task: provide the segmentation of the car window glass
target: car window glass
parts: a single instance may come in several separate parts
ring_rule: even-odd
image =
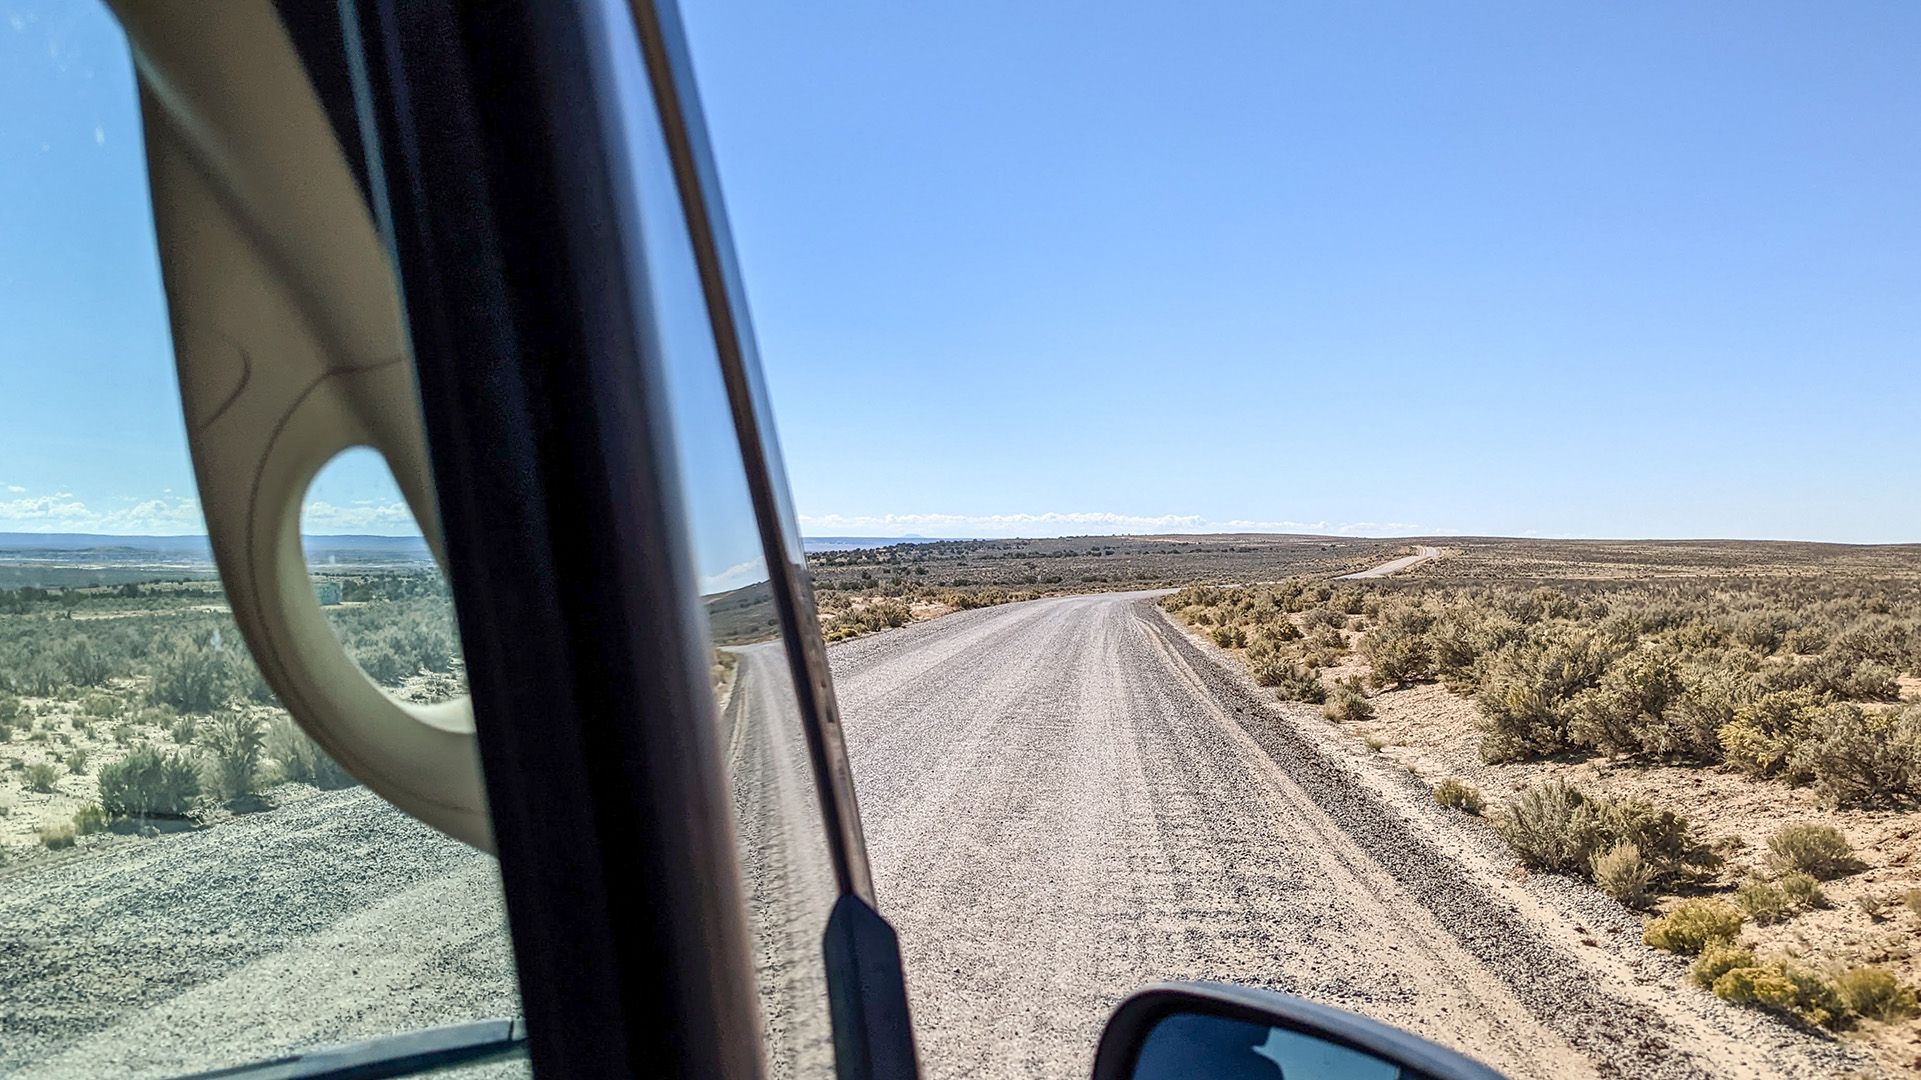
[[[165,1078],[438,1025],[518,1014],[496,860],[420,824],[363,788],[297,727],[258,672],[229,611],[207,541],[186,446],[150,209],[132,63],[110,14],[92,2],[10,2],[0,27],[0,84],[12,106],[0,134],[0,548],[0,1076]],[[361,453],[324,477],[305,507],[304,525],[317,596],[368,673],[395,694],[425,701],[463,692],[446,590],[385,470]],[[463,1075],[525,1075],[524,1063],[501,1063]]]
[[[663,361],[697,582],[711,634],[712,676],[734,805],[767,1054],[775,1076],[816,1075],[832,1072],[833,1052],[822,951],[823,934],[838,891],[787,647],[782,639],[765,555],[691,244],[627,6],[610,1],[600,6],[601,28],[611,43],[619,111],[640,213],[638,240],[656,321],[652,327]]]

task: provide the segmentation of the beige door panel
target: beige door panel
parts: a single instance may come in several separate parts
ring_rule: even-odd
[[[377,686],[348,658],[315,598],[300,541],[301,507],[315,474],[341,450],[366,445],[383,454],[437,558],[444,556],[399,302],[387,254],[345,158],[272,7],[263,0],[224,0],[216,5],[119,2],[113,4],[131,40],[139,75],[154,211],[195,472],[217,564],[237,622],[266,679],[300,725],[355,776],[403,810],[470,844],[491,846],[469,701],[465,698],[432,707],[400,702]]]

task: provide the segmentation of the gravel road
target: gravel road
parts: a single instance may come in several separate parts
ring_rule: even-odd
[[[1828,1077],[1863,1064],[1848,1053],[1680,986],[1677,962],[1639,946],[1637,921],[1589,890],[1552,877],[1522,880],[1496,840],[1432,803],[1424,786],[1301,707],[1278,705],[1211,649],[1178,631],[1143,593],[1048,599],[966,612],[837,646],[831,651],[881,904],[900,932],[928,1077],[1084,1077],[1103,1018],[1124,993],[1156,979],[1214,978],[1282,989],[1396,1022],[1472,1053],[1516,1077]],[[117,843],[0,872],[0,1076],[159,1077],[426,1025],[513,1014],[515,999],[493,861],[416,824],[361,789],[315,796],[191,833]],[[818,974],[806,963],[824,918],[823,865],[796,770],[804,754],[795,730],[757,720],[781,715],[778,649],[745,648],[726,713],[750,890],[806,900],[753,913],[777,1071],[811,1072],[828,1049],[818,1020]]]
[[[1338,580],[1367,579],[1385,577],[1412,567],[1420,563],[1439,556],[1440,550],[1432,546],[1416,545],[1416,550],[1414,554],[1392,560],[1365,570],[1341,576]]]
[[[418,824],[362,788],[323,794],[190,833],[121,842],[75,857],[19,866],[0,876],[0,1075],[17,1078],[165,1077],[431,1025],[514,1015],[518,1012],[494,860]],[[513,1075],[511,1065],[478,1072]]]
[[[1164,618],[1147,594],[1068,597],[972,611],[839,646],[831,655],[882,909],[900,930],[924,1063],[930,1077],[1084,1077],[1103,1018],[1124,993],[1158,979],[1218,979],[1284,990],[1395,1022],[1468,1052],[1515,1077],[1826,1077],[1860,1063],[1836,1049],[1678,986],[1676,963],[1638,944],[1638,923],[1593,892],[1553,878],[1518,881],[1514,863],[1488,835],[1434,805],[1425,787],[1300,706],[1282,706]]]

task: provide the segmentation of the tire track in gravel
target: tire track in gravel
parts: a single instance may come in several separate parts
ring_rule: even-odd
[[[1414,827],[1434,809],[1422,786],[1367,778],[1332,754],[1299,725],[1323,722],[1290,714],[1167,622],[1146,593],[1057,598],[968,612],[837,646],[831,654],[881,907],[900,931],[924,1064],[930,1077],[1085,1076],[1102,1021],[1122,995],[1157,979],[1218,979],[1286,990],[1400,1024],[1477,1056],[1514,1077],[1832,1075],[1847,1055],[1750,1015],[1695,1001],[1581,948],[1576,918],[1504,880],[1513,860],[1453,847],[1460,828]]]

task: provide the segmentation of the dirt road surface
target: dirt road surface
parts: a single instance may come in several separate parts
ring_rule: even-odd
[[[1679,962],[1638,945],[1638,921],[1588,889],[1556,878],[1521,879],[1509,854],[1483,829],[1433,805],[1425,786],[1302,707],[1283,705],[1245,681],[1238,667],[1175,628],[1143,593],[1056,598],[965,612],[838,646],[831,651],[881,904],[901,934],[923,1059],[929,1078],[1085,1077],[1102,1020],[1125,992],[1160,979],[1220,979],[1285,990],[1411,1027],[1520,1077],[1814,1077],[1864,1067],[1853,1055],[1679,985]],[[432,1024],[514,1013],[515,997],[492,860],[417,825],[361,789],[320,795],[192,833],[119,843],[0,872],[0,1076],[156,1077]],[[764,689],[782,669],[778,654],[746,649],[729,706],[730,751],[750,887],[807,897],[777,917],[754,915],[776,1058],[809,1071],[826,1050],[818,1019],[818,975],[807,963],[823,916],[819,849],[793,778],[800,742],[769,718],[787,707]]]
[[[1425,786],[1301,706],[1283,706],[1165,618],[1147,594],[1070,597],[971,611],[839,646],[832,656],[881,908],[901,934],[923,1061],[931,1078],[1085,1077],[1103,1018],[1128,990],[1162,979],[1216,979],[1284,990],[1400,1024],[1472,1054],[1514,1077],[1827,1077],[1859,1064],[1831,1047],[1677,985],[1678,963],[1639,944],[1638,922],[1597,894],[1560,879],[1518,880],[1514,860],[1483,830],[1434,805]]]
[[[1392,560],[1365,570],[1341,576],[1338,580],[1370,579],[1384,577],[1410,568],[1420,563],[1439,556],[1441,551],[1433,546],[1417,545],[1414,554]]]

